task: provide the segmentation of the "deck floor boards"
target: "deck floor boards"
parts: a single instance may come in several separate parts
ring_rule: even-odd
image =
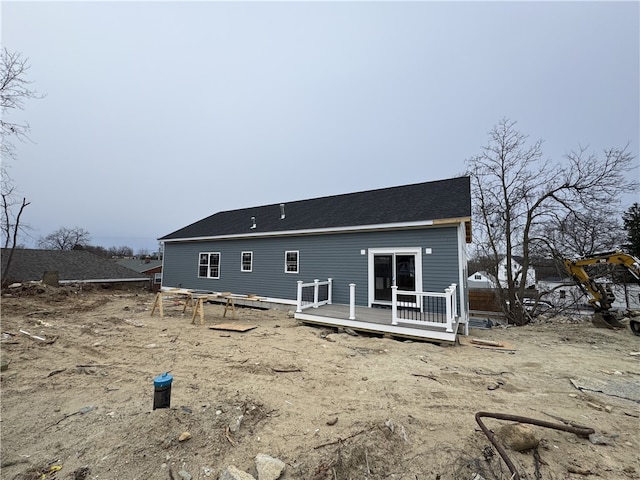
[[[317,308],[309,308],[295,314],[295,318],[304,322],[332,326],[340,326],[367,331],[404,337],[447,341],[454,342],[457,334],[446,332],[444,326],[440,328],[427,325],[410,324],[401,322],[397,325],[391,325],[391,309],[381,308],[355,307],[355,320],[349,320],[350,309],[348,305],[332,304],[321,306]]]

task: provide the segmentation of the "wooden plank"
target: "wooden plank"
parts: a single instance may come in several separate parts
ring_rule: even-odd
[[[503,347],[504,347],[504,344],[500,342],[482,339],[475,338],[471,338],[471,343],[484,346]]]
[[[219,324],[208,327],[209,329],[216,330],[223,330],[232,331],[245,332],[257,328],[257,325],[253,325],[223,324]]]
[[[507,352],[515,352],[516,350],[515,346],[508,342],[495,342],[487,340],[475,339],[469,339],[468,337],[460,336],[458,338],[459,343],[464,346],[471,346],[476,348]]]

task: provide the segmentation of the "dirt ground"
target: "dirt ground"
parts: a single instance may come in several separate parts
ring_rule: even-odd
[[[240,308],[236,319],[222,318],[224,307],[210,303],[205,306],[205,325],[191,324],[191,315],[178,300],[165,303],[165,316],[150,315],[154,297],[151,293],[97,288],[31,286],[5,291],[1,301],[2,361],[9,365],[1,374],[1,479],[215,479],[231,464],[257,478],[255,456],[265,453],[286,463],[282,479],[431,479],[510,479],[509,470],[476,422],[476,411],[518,415],[561,425],[572,422],[595,429],[591,440],[557,429],[531,426],[540,445],[523,453],[505,449],[522,479],[640,479],[640,338],[627,331],[599,329],[586,320],[544,319],[526,327],[473,330],[461,345],[448,346],[339,331],[300,324],[284,311]],[[154,378],[165,371],[173,376],[170,408],[153,410]],[[222,322],[256,327],[245,332],[209,329]],[[483,349],[468,342],[473,338],[499,342],[508,348]],[[483,421],[495,432],[510,422],[484,417]],[[185,431],[191,438],[179,441]]]

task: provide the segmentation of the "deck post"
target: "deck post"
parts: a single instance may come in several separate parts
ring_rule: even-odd
[[[392,320],[391,324],[393,325],[397,325],[398,323],[396,319],[397,319],[397,291],[398,287],[394,285],[395,286],[391,286],[392,296]]]
[[[355,289],[356,285],[355,283],[351,283],[349,284],[350,290],[350,301],[349,320],[354,320],[356,319],[355,314]]]
[[[319,279],[314,279],[314,297],[313,308],[318,308],[319,292]]]
[[[328,304],[332,304],[332,278],[328,278],[328,295],[327,302]]]
[[[296,313],[301,313],[302,311],[302,287],[303,281],[299,280],[298,282],[297,280],[297,306]]]
[[[446,320],[447,324],[446,331],[449,332],[453,332],[453,317],[452,319],[453,311],[452,305],[453,293],[454,289],[450,287],[445,288],[446,298],[445,296],[446,312]]]

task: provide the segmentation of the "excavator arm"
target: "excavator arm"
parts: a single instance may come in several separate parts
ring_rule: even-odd
[[[589,298],[589,302],[596,312],[594,323],[599,324],[602,319],[607,327],[624,327],[610,310],[615,299],[613,293],[603,285],[595,281],[593,277],[589,275],[588,268],[595,265],[603,264],[618,265],[624,267],[635,279],[640,284],[640,260],[629,254],[618,251],[613,251],[589,256],[574,260],[568,259],[563,260],[565,268],[576,283]],[[640,321],[632,319],[629,323],[634,334],[640,335]]]

